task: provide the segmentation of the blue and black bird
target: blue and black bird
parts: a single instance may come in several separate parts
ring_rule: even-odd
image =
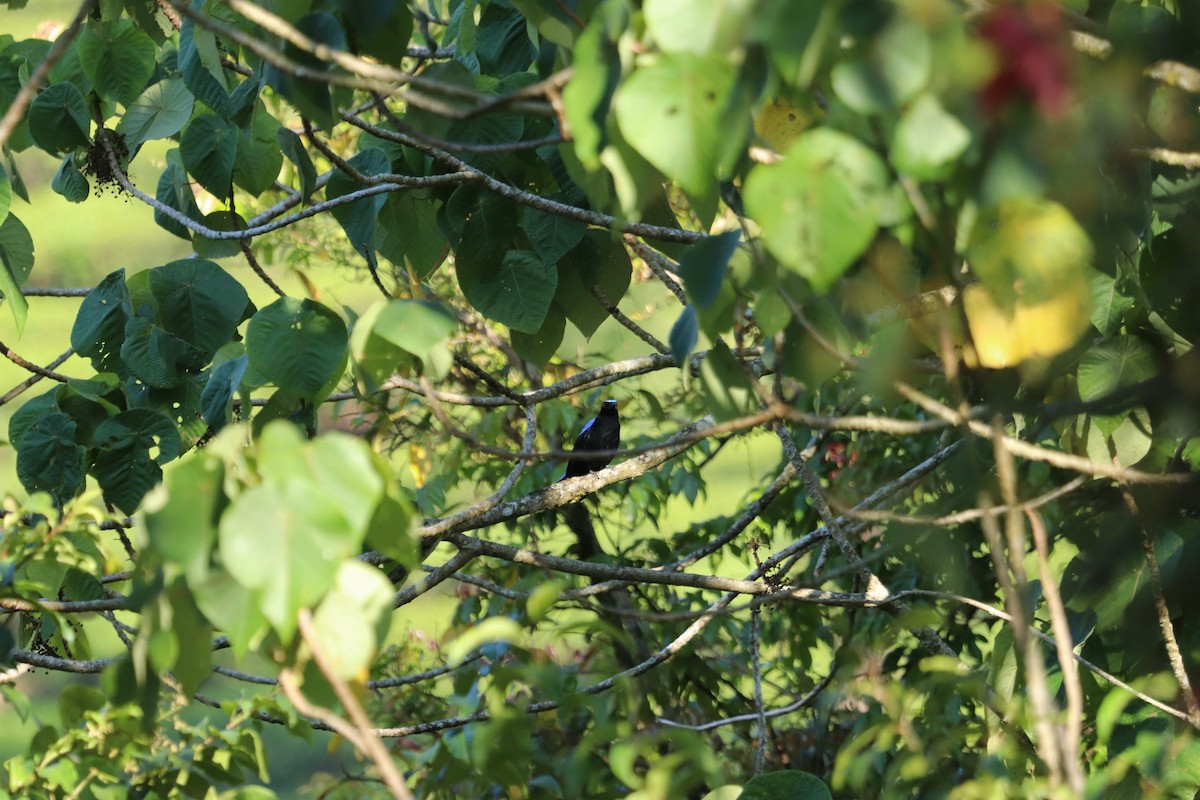
[[[620,440],[620,422],[616,400],[605,400],[602,405],[599,414],[585,425],[575,440],[565,473],[560,481],[597,471],[608,465],[613,460],[611,455],[592,456],[575,454],[582,454],[614,450],[618,448]]]

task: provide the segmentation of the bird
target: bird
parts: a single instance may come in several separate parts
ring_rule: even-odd
[[[574,454],[614,450],[620,445],[620,423],[617,400],[605,400],[602,405],[598,415],[587,423],[574,441],[572,452]],[[560,481],[594,472],[607,466],[612,460],[613,456],[584,456],[574,455],[569,458],[565,472]]]

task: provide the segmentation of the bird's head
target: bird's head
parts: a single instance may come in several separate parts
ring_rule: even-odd
[[[618,409],[618,401],[609,399],[603,402],[601,407],[600,414],[605,415],[616,416]]]

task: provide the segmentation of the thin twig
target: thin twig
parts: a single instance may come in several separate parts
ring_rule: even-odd
[[[760,634],[760,621],[761,609],[756,607],[751,611],[750,630],[750,648],[751,652],[755,710],[757,717],[757,741],[755,745],[755,760],[754,775],[761,775],[764,768],[766,757],[766,744],[768,736],[767,718],[763,696],[763,682]]]
[[[1174,717],[1187,721],[1188,715],[1134,688],[1081,655],[1072,650],[1071,655],[1074,660],[1105,681],[1129,693],[1143,702]],[[1015,625],[1015,620],[1012,615],[996,607],[975,599],[952,593],[941,591],[913,589],[899,592],[896,597],[926,597],[954,601],[980,610],[992,616]],[[1057,647],[1056,639],[1030,626],[1030,631],[1035,637],[1048,644]]]
[[[413,796],[387,749],[376,735],[368,717],[359,700],[337,673],[325,654],[314,626],[311,613],[308,609],[301,609],[297,620],[300,633],[309,647],[314,661],[331,685],[336,695],[349,716],[357,733],[357,747],[376,764],[386,785],[395,797],[404,800],[410,800]],[[285,670],[281,675],[281,684],[283,676],[291,674]]]
[[[1161,147],[1135,148],[1133,154],[1146,159],[1173,166],[1182,167],[1189,170],[1195,170],[1200,169],[1200,152],[1183,152]]]
[[[1055,720],[1059,709],[1050,695],[1042,649],[1034,644],[1028,632],[1032,621],[1032,609],[1027,606],[1028,582],[1024,566],[1027,548],[1020,513],[1014,510],[1018,502],[1015,472],[1012,456],[1003,446],[1001,422],[997,417],[992,423],[994,455],[1002,497],[1010,510],[1004,515],[1006,547],[1002,542],[998,514],[986,514],[981,521],[998,581],[1003,590],[1006,607],[1010,607],[1017,622],[1013,627],[1013,640],[1024,662],[1026,687],[1037,737],[1037,752],[1048,769],[1051,786],[1063,784],[1065,767],[1060,738],[1057,734]],[[990,508],[994,505],[985,492],[980,494],[980,507]]]
[[[655,276],[667,287],[680,303],[686,306],[688,302],[684,289],[668,272],[678,270],[678,265],[634,236],[628,235],[622,238],[626,245],[638,255],[650,269]]]
[[[671,353],[669,348],[623,313],[609,298],[600,285],[592,286],[591,292],[593,296],[617,322],[633,333],[644,342],[648,344],[662,354],[667,355]]]
[[[1190,473],[1170,474],[1149,473],[1113,464],[1106,464],[1083,457],[1041,447],[1004,434],[1000,440],[1006,450],[1019,457],[1090,475],[1101,475],[1130,483],[1161,484],[1187,484],[1196,481],[1196,476]],[[974,419],[965,419],[963,415],[902,381],[895,381],[892,386],[905,397],[926,410],[956,426],[965,425],[970,432],[982,438],[991,439],[993,434],[988,426]]]
[[[656,718],[656,722],[671,727],[702,732],[733,724],[758,721],[761,715],[755,712],[722,719],[698,725],[691,725],[661,717]],[[765,711],[763,715],[767,718],[772,718],[791,714],[811,704],[821,692],[825,690],[832,681],[835,673],[831,672],[812,689],[800,698],[784,707]]]
[[[1010,510],[1008,506],[1002,506],[989,510],[975,508],[936,517],[929,517],[876,510],[843,509],[831,500],[841,516],[853,519],[876,522],[888,522],[942,528],[957,526],[976,521],[989,513],[1004,513]],[[1090,476],[1079,475],[1067,483],[1030,500],[1021,502],[1016,508],[1020,511],[1025,512],[1037,509],[1073,492],[1093,481]]]
[[[1151,532],[1147,529],[1135,498],[1127,485],[1122,481],[1119,485],[1125,503],[1140,532],[1144,555],[1150,576],[1150,585],[1154,601],[1158,624],[1164,640],[1164,645],[1173,674],[1182,694],[1189,721],[1193,727],[1200,728],[1200,708],[1177,639],[1164,591],[1160,569]],[[1121,467],[1114,444],[1109,438],[1108,447],[1115,467]]]
[[[32,373],[43,378],[48,378],[63,383],[69,382],[70,378],[66,376],[28,361],[22,357],[2,342],[0,342],[0,352],[11,362]]]
[[[1084,711],[1084,699],[1077,666],[1073,656],[1074,645],[1066,612],[1057,581],[1049,566],[1050,551],[1049,540],[1041,515],[1032,510],[1025,510],[1025,515],[1029,522],[1038,562],[1039,575],[1056,643],[1056,652],[1062,674],[1067,703],[1067,717],[1062,727],[1061,741],[1068,783],[1072,791],[1081,796],[1083,792],[1084,777],[1079,759]]]
[[[257,276],[279,297],[286,297],[286,294],[272,278],[268,275],[259,262],[253,252],[249,241],[244,239],[239,241],[240,248],[248,264]]]
[[[36,372],[29,378],[11,389],[0,398],[0,407],[11,401],[42,380],[44,376]],[[70,348],[45,367],[46,371],[52,371],[70,358],[76,352]]]
[[[461,183],[476,183],[491,192],[544,212],[581,221],[594,226],[642,237],[680,243],[691,243],[705,238],[705,234],[693,231],[619,220],[615,217],[546,198],[520,189],[500,180],[441,149],[432,146],[399,132],[373,125],[353,114],[343,113],[342,118],[353,125],[380,138],[407,145],[433,158],[451,168]],[[403,182],[395,179],[405,177],[393,174],[386,174],[360,181],[367,184],[385,182]]]
[[[536,406],[529,404],[524,408],[526,427],[520,457],[496,491],[488,497],[456,514],[435,523],[427,525],[421,532],[422,538],[437,537],[443,531],[459,528],[462,524],[478,517],[494,508],[502,502],[526,468],[529,462],[528,456],[532,449],[536,440]],[[425,387],[429,388],[427,380],[423,378],[422,382]]]
[[[25,297],[79,298],[85,297],[93,291],[93,287],[66,288],[46,287],[22,287],[21,292]]]

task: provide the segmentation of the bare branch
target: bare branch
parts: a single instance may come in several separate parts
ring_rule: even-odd
[[[0,397],[0,407],[11,401],[42,380],[45,376],[39,373],[36,373]],[[60,355],[45,368],[46,372],[51,372],[70,358],[74,353],[73,347],[69,349]]]
[[[52,379],[61,383],[65,383],[71,379],[69,377],[56,372],[51,369],[44,368],[26,360],[2,342],[0,342],[0,352],[10,361],[20,367],[40,377]]]
[[[1037,446],[1011,436],[1003,435],[1000,440],[1006,450],[1017,456],[1031,460],[1044,462],[1061,468],[1092,475],[1101,475],[1130,483],[1163,484],[1185,484],[1195,482],[1198,478],[1191,473],[1168,474],[1149,473],[1112,464],[1105,464],[1086,458]],[[956,426],[964,426],[977,436],[987,439],[993,438],[988,426],[974,419],[967,418],[944,404],[903,382],[897,381],[893,385],[901,394],[927,411]]]
[[[308,609],[301,609],[298,616],[299,631],[311,651],[312,658],[331,685],[338,699],[350,717],[356,735],[350,737],[343,731],[338,731],[355,743],[356,747],[376,764],[385,783],[396,799],[410,800],[413,796],[387,749],[375,734],[366,713],[358,699],[336,672],[324,652],[314,626],[311,613]],[[286,669],[281,675],[281,684],[286,690],[289,686],[285,679],[292,674]]]

